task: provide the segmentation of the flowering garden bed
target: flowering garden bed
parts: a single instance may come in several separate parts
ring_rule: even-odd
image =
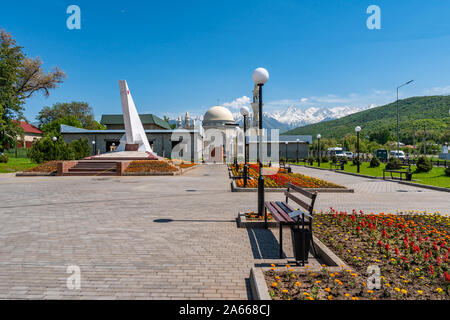
[[[136,160],[131,162],[125,171],[125,173],[134,173],[136,174],[141,173],[145,174],[146,173],[174,173],[179,171],[179,168],[167,161],[155,160]]]
[[[326,188],[345,189],[345,187],[323,180],[296,173],[287,173],[285,169],[271,168],[273,170],[273,174],[267,174],[264,176],[266,188],[286,188],[287,183],[292,183],[303,188]],[[259,166],[255,164],[251,164],[249,167],[249,177],[246,188],[257,188],[259,173]],[[230,165],[231,173],[233,177],[238,177],[243,175],[243,165],[236,166],[234,165]],[[244,188],[244,182],[242,178],[236,178],[236,187]],[[265,167],[266,171],[271,170]]]
[[[273,299],[346,299],[350,300],[371,299],[409,299],[414,300],[449,299],[450,277],[448,267],[450,217],[440,215],[412,212],[397,214],[371,214],[339,212],[332,209],[329,213],[315,215],[314,234],[354,270],[349,269],[331,273],[324,265],[320,272],[313,272],[307,268],[304,273],[295,273],[293,269],[288,268],[280,273],[275,268],[265,273],[266,281],[269,287],[269,292]],[[369,275],[367,271],[368,266],[377,266],[380,271],[380,289],[366,287]]]
[[[32,173],[49,173],[56,172],[57,170],[57,165],[58,161],[51,161],[47,162],[39,164],[36,166],[25,171],[23,172]]]

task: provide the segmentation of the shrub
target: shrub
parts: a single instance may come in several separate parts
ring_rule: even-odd
[[[376,157],[375,156],[371,159],[370,163],[370,167],[372,168],[379,167],[380,165],[380,160]]]
[[[332,163],[338,163],[338,157],[335,155],[334,154],[331,158]]]
[[[340,158],[341,162],[341,163],[346,164],[348,163],[348,161],[346,157],[342,157]]]
[[[386,165],[386,169],[388,170],[392,170],[401,169],[402,167],[402,163],[400,159],[393,157],[391,157],[387,163]]]
[[[322,157],[322,162],[324,163],[328,163],[329,161],[328,155],[327,157],[326,155]]]
[[[450,176],[450,167],[447,167],[445,170],[445,174],[446,176]]]
[[[90,154],[90,147],[87,139],[74,140],[68,144],[65,143],[61,137],[55,142],[48,136],[43,138],[36,142],[28,152],[28,157],[38,163],[42,163],[47,161],[60,160],[77,160],[82,159]]]
[[[357,158],[354,158],[352,161],[353,165],[358,165],[358,163],[361,164],[361,160]]]
[[[416,168],[416,172],[419,173],[423,172],[427,172],[431,171],[433,167],[431,162],[430,159],[427,158],[422,156],[417,160]]]
[[[7,155],[5,154],[1,154],[0,157],[0,163],[7,163],[9,159]]]
[[[313,165],[314,159],[313,157],[309,157],[308,156],[307,161],[310,165]]]

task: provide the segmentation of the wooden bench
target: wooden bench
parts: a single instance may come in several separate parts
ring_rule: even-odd
[[[410,167],[410,165],[402,165],[402,169],[383,169],[383,180],[387,179],[386,178],[385,174],[388,173],[390,173],[391,179],[394,179],[393,174],[394,173],[396,173],[400,175],[400,180],[404,180],[402,179],[403,173],[405,176],[405,180],[409,180],[408,181],[412,179],[412,173]],[[407,167],[407,171],[406,169]]]
[[[265,201],[265,226],[267,229],[267,209],[271,212],[272,216],[279,224],[279,253],[280,259],[282,259],[283,253],[283,237],[282,230],[284,226],[289,226],[292,228],[299,228],[301,224],[303,230],[306,226],[312,234],[312,224],[314,205],[317,196],[317,192],[312,193],[290,183],[287,184],[287,189],[284,193],[286,197],[285,202],[279,201]],[[308,203],[294,195],[293,192],[297,192],[302,195],[308,198],[311,201]],[[294,208],[288,203],[289,198],[303,209],[298,210]],[[299,216],[292,218],[289,213],[301,214],[301,220]],[[311,243],[314,253],[315,249],[313,243]],[[302,261],[304,266],[305,261]]]
[[[281,160],[280,159],[279,164],[280,169],[284,169],[285,170],[289,173],[293,172],[292,171],[292,170],[289,164],[285,164],[287,163],[283,160]]]
[[[344,170],[344,163],[342,162],[338,162],[340,163],[330,163],[330,169],[340,170]]]

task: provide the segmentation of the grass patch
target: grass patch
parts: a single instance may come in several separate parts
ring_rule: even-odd
[[[26,158],[9,158],[9,159],[8,163],[0,163],[0,173],[11,173],[15,172],[28,170],[37,166],[38,165],[31,160],[32,159]]]
[[[413,173],[413,183],[417,183],[434,186],[450,188],[450,177],[445,175],[445,168],[441,167],[434,167],[430,172],[426,173],[415,173],[416,166],[412,165],[411,170]],[[363,162],[360,167],[360,174],[378,177],[383,177],[383,169],[385,168],[385,164],[381,164],[379,167],[373,168],[369,168],[370,162]],[[357,166],[349,162],[344,167],[344,172],[357,173]],[[330,163],[321,163],[320,167],[326,169],[330,169]],[[302,162],[294,163],[295,164],[303,165],[307,164],[309,167],[309,163]],[[317,162],[314,162],[313,167],[318,167]],[[393,176],[398,177],[399,175],[394,173]],[[390,177],[389,173],[385,174]]]

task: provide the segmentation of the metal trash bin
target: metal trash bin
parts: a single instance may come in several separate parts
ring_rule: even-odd
[[[408,181],[412,181],[412,173],[411,172],[407,172],[406,175],[406,180]]]
[[[310,249],[310,245],[312,240],[312,235],[310,229],[303,229],[296,227],[292,227],[291,230],[292,241],[294,254],[295,259],[297,263],[301,261],[303,265],[308,262],[308,257]]]

